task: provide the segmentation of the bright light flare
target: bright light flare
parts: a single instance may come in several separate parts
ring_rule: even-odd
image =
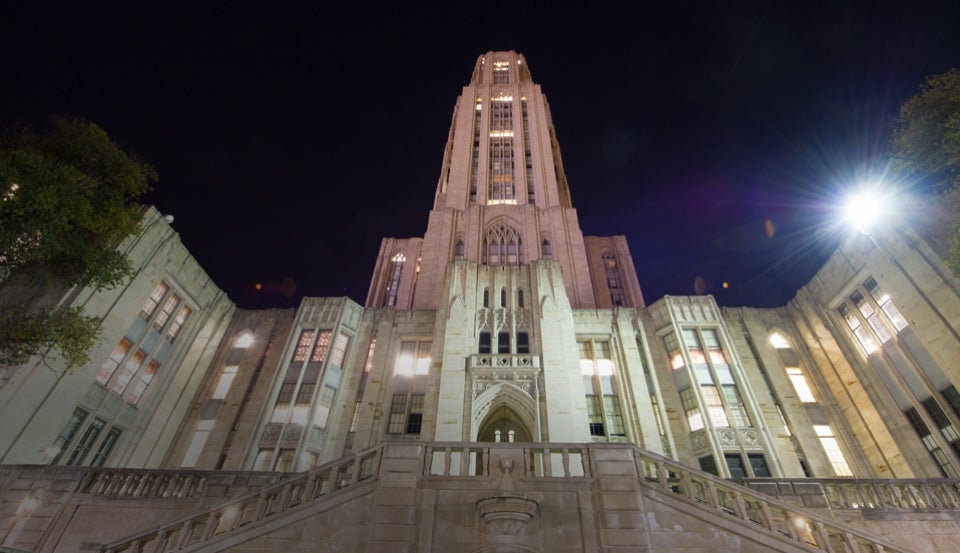
[[[843,206],[842,217],[843,221],[863,233],[868,234],[870,229],[885,217],[890,215],[891,201],[889,195],[882,190],[880,186],[874,185],[863,187],[845,198]]]

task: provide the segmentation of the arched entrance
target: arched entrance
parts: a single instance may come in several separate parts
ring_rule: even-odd
[[[473,400],[472,413],[473,440],[480,442],[534,442],[540,440],[535,430],[537,426],[536,403],[529,393],[512,383],[500,382],[489,386]]]
[[[529,442],[533,441],[521,418],[506,404],[502,404],[500,407],[489,413],[487,417],[480,425],[477,438],[477,442]]]

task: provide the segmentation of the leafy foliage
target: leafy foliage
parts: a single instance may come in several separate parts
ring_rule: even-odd
[[[116,247],[123,238],[136,231],[141,217],[141,207],[135,202],[157,177],[153,168],[129,156],[98,125],[71,117],[51,117],[49,129],[40,135],[26,128],[6,133],[0,140],[0,313],[0,364],[10,364],[50,348],[58,350],[71,366],[83,362],[87,351],[97,336],[98,319],[83,316],[78,310],[55,307],[43,298],[43,289],[31,296],[23,293],[23,282],[45,282],[50,288],[62,290],[75,286],[91,286],[98,290],[120,284],[131,272],[130,263]]]
[[[893,163],[908,175],[930,184],[933,191],[939,193],[944,204],[954,207],[950,210],[952,217],[951,246],[946,262],[956,276],[960,276],[960,71],[952,69],[944,73],[928,77],[921,86],[921,90],[901,105],[895,124],[892,143]]]
[[[87,353],[98,337],[99,319],[83,315],[81,308],[57,308],[41,310],[14,307],[0,310],[0,366],[21,364],[34,355],[41,354],[49,348],[57,349],[69,368],[87,362]]]
[[[935,190],[942,192],[960,184],[960,71],[952,69],[944,73],[928,77],[922,85],[920,92],[901,105],[895,124],[892,143],[894,163],[909,173],[931,181]]]

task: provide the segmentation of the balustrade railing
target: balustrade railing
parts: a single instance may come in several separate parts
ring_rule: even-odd
[[[960,508],[960,480],[947,479],[810,479],[797,480],[781,479],[743,480],[748,487],[761,485],[767,489],[772,482],[778,485],[779,495],[807,496],[812,494],[811,489],[823,497],[824,504],[834,509],[875,509],[936,510]]]
[[[144,497],[180,497],[202,497],[205,491],[208,473],[199,471],[170,471],[96,468],[84,475],[77,489],[78,493],[101,495]]]
[[[855,552],[860,553],[910,553],[909,549],[875,537],[867,535],[852,527],[726,480],[683,465],[671,459],[640,449],[635,449],[638,473],[645,482],[667,492],[675,493],[729,516],[757,525],[767,530],[812,547],[814,551],[837,553]]]
[[[99,548],[103,553],[162,553],[178,551],[227,533],[291,510],[319,498],[374,477],[378,472],[382,454],[382,447],[377,447],[287,478],[203,512],[185,517]]]
[[[492,474],[491,460],[495,458],[509,462],[509,471],[517,476],[534,477],[582,477],[591,475],[589,463],[589,445],[553,443],[539,444],[436,442],[426,444],[426,454],[423,474],[429,476],[488,476]],[[515,461],[520,461],[520,466],[513,465]],[[505,469],[500,467],[501,473]]]

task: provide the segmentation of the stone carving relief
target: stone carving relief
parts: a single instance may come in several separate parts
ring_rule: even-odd
[[[752,428],[741,428],[740,431],[740,437],[744,446],[749,447],[759,447],[760,445],[759,435],[756,429]]]
[[[730,428],[722,428],[717,430],[717,435],[720,446],[724,448],[737,447],[738,445],[735,429]]]
[[[261,437],[260,444],[263,447],[272,447],[276,445],[279,439],[283,426],[282,424],[270,423],[265,426],[263,433]]]

